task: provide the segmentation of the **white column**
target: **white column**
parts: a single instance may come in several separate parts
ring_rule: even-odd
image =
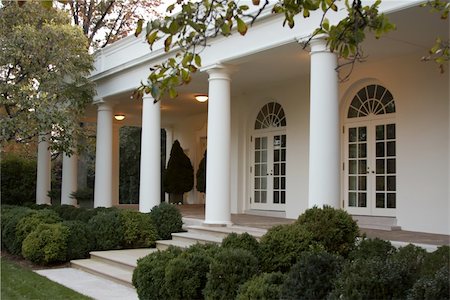
[[[145,213],[150,211],[155,206],[160,204],[161,192],[161,137],[160,114],[160,101],[154,103],[154,99],[149,95],[144,95],[143,99],[142,118],[141,147],[140,185],[139,198],[139,211]]]
[[[112,207],[112,137],[113,113],[112,106],[104,102],[98,103],[97,124],[96,149],[95,174],[94,201],[94,207]]]
[[[338,75],[336,70],[337,64],[337,59],[336,55],[330,52],[323,37],[317,37],[311,41],[311,70],[310,103],[310,134],[309,163],[309,207],[328,205],[338,208],[340,195],[340,171],[339,122],[338,83]]]
[[[112,205],[115,206],[119,205],[119,196],[120,176],[120,137],[119,133],[120,129],[120,124],[113,124],[112,150],[113,165],[112,166]]]
[[[207,70],[209,77],[208,129],[208,135],[207,146],[208,152],[207,169],[206,192],[205,217],[205,224],[216,225],[227,225],[231,224],[230,204],[230,143],[231,138],[230,103],[230,76],[227,70],[222,65],[217,65]]]
[[[50,191],[51,187],[51,154],[49,150],[49,144],[47,140],[49,137],[49,135],[39,135],[38,139],[38,147],[37,170],[36,195],[36,204],[51,204],[51,200],[48,196],[48,192]]]
[[[170,154],[173,142],[173,129],[169,127],[167,127],[165,128],[166,132],[166,162],[165,160],[166,168],[170,158]],[[165,202],[169,203],[169,193],[165,193]]]
[[[63,157],[62,170],[62,174],[61,197],[61,205],[70,205],[77,206],[77,199],[71,198],[71,194],[77,190],[77,186],[78,162],[77,156],[74,152],[70,157],[64,153]]]

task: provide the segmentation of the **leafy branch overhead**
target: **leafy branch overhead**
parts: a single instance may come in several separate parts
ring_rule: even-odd
[[[220,36],[228,36],[237,31],[240,35],[245,35],[250,27],[269,7],[269,0],[262,1],[252,0],[253,8],[246,5],[240,5],[238,1],[214,0],[206,0],[195,2],[179,0],[166,9],[171,14],[176,8],[180,10],[176,15],[168,16],[161,20],[152,20],[144,24],[144,20],[139,20],[135,35],[145,34],[147,42],[151,48],[159,41],[163,43],[165,52],[175,51],[173,56],[160,64],[153,66],[147,82],[143,83],[138,93],[149,93],[157,100],[167,94],[172,98],[177,96],[176,87],[190,82],[192,73],[196,72],[201,66],[201,52],[206,48],[208,39]],[[367,31],[373,31],[377,37],[396,28],[383,14],[379,13],[378,8],[381,1],[377,1],[369,6],[363,6],[360,0],[349,1],[325,0],[280,0],[272,6],[271,13],[284,15],[283,26],[294,28],[295,24],[294,17],[298,15],[308,18],[313,11],[321,11],[324,16],[313,35],[326,34],[329,47],[341,57],[352,61],[356,61],[362,58],[361,44]],[[348,15],[337,24],[331,24],[326,17],[329,13],[338,11],[338,2],[344,2]]]

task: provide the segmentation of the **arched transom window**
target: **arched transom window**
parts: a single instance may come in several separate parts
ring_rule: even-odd
[[[259,112],[255,122],[255,129],[264,129],[269,128],[286,127],[286,119],[284,111],[282,107],[279,103],[274,102],[270,102],[263,106]]]
[[[354,118],[363,117],[371,115],[382,115],[386,114],[395,113],[395,104],[394,99],[392,95],[387,89],[380,85],[373,85],[369,85],[361,89],[354,97],[351,103],[349,108],[347,118]]]

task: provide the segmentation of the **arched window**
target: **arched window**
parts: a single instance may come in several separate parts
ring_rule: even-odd
[[[386,114],[395,113],[395,104],[394,99],[392,95],[387,89],[380,85],[374,85],[369,85],[361,89],[354,97],[351,103],[349,108],[347,118],[353,118],[364,117],[372,114],[375,115],[381,115]]]
[[[286,127],[286,119],[284,111],[282,107],[279,103],[274,102],[270,102],[263,106],[259,112],[255,122],[254,128],[257,129],[275,128],[280,127]]]

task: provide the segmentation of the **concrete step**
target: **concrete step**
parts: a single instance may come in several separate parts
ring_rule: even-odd
[[[146,256],[151,253],[158,250],[154,248],[143,248],[141,249],[127,249],[121,250],[99,251],[94,251],[90,252],[90,258],[98,261],[102,261],[106,263],[112,264],[122,268],[128,269],[132,271],[137,265],[137,260],[141,258]]]
[[[119,266],[102,261],[93,259],[82,259],[80,260],[74,260],[70,262],[72,268],[78,269],[92,274],[115,282],[129,287],[133,287],[132,283],[132,279],[133,271],[126,268],[119,267]]]
[[[353,218],[357,223],[360,228],[373,229],[385,230],[390,231],[401,230],[401,227],[397,225],[397,219],[394,217],[369,216],[361,215],[352,215]]]
[[[161,251],[166,250],[171,246],[179,247],[183,249],[185,249],[197,243],[196,242],[196,241],[189,241],[169,240],[159,240],[161,241],[157,241],[156,246],[157,249]]]
[[[214,236],[223,239],[231,233],[235,233],[240,234],[246,232],[253,236],[258,240],[268,231],[265,229],[254,228],[241,226],[216,227],[210,226],[194,225],[186,226],[186,228],[189,232],[199,234],[206,234]]]
[[[221,243],[223,238],[215,236],[206,232],[200,233],[189,232],[191,231],[187,232],[177,233],[172,233],[172,240],[177,241],[185,242],[202,243],[202,244],[207,243],[215,243],[219,244]]]

